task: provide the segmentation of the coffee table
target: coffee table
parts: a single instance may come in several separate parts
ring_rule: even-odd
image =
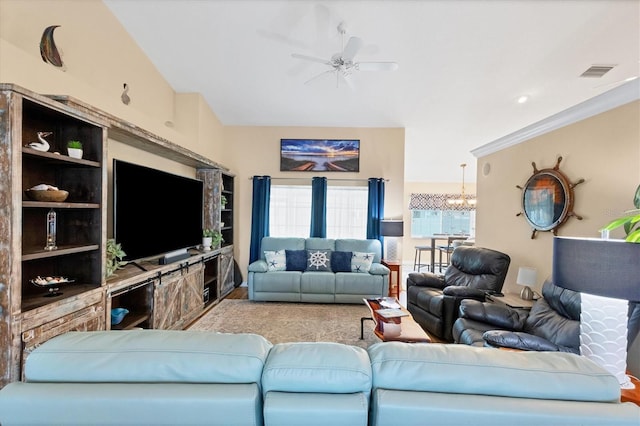
[[[373,299],[363,299],[364,303],[369,309],[371,313],[371,317],[361,317],[361,333],[360,340],[364,339],[364,321],[369,320],[374,321],[376,325],[374,330],[374,334],[383,341],[398,341],[412,343],[431,343],[431,338],[413,318],[409,312],[403,307],[399,307],[405,315],[400,317],[386,318],[379,315],[376,311],[385,307],[381,305],[382,298],[377,298]],[[384,323],[400,324],[400,333],[384,334]],[[399,305],[397,298],[383,298],[393,301]]]

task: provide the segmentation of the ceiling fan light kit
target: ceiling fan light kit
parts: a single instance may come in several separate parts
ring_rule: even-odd
[[[342,47],[341,51],[332,55],[329,60],[306,55],[293,53],[292,58],[300,59],[312,62],[321,63],[331,68],[311,78],[304,83],[307,84],[326,74],[336,73],[337,86],[341,78],[351,87],[350,77],[354,71],[394,71],[399,68],[398,63],[389,61],[379,62],[365,61],[367,62],[356,62],[355,57],[364,45],[363,39],[354,36],[350,37],[345,46],[344,37],[346,31],[344,23],[340,23],[337,28],[342,40]]]

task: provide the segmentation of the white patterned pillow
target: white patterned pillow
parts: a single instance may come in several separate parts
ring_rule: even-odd
[[[264,251],[265,258],[268,267],[268,271],[286,271],[286,254],[285,250],[279,250],[277,251]]]
[[[375,253],[353,252],[351,262],[351,268],[352,272],[361,273],[368,273],[371,267],[374,257]]]

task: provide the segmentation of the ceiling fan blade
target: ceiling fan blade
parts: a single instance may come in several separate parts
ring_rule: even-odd
[[[327,74],[335,72],[335,69],[331,69],[321,73],[313,77],[306,81],[305,82],[304,84],[308,84],[313,81]]]
[[[354,58],[363,45],[363,40],[357,37],[350,37],[342,53],[342,58],[346,61],[353,61]]]
[[[353,91],[355,91],[355,87],[352,78],[352,74],[347,74],[340,72],[338,72],[339,78],[341,78],[343,82],[345,82],[349,88]]]
[[[294,53],[291,55],[293,58],[300,59],[315,62],[325,64],[331,66],[333,66],[331,62],[325,59],[318,58],[306,55],[298,54]]]
[[[355,64],[356,69],[362,71],[396,71],[399,67],[396,62],[360,62]]]

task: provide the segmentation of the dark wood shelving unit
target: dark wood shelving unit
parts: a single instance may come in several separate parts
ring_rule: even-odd
[[[0,370],[6,374],[0,378],[0,384],[20,379],[22,364],[31,350],[47,339],[71,330],[104,330],[104,291],[99,292],[104,283],[104,253],[106,245],[106,152],[107,128],[105,123],[93,116],[75,110],[43,96],[11,84],[0,84],[0,161],[6,169],[7,184],[0,188],[0,198],[8,201],[7,205],[0,207],[0,229],[2,240],[7,242],[10,249],[2,254],[3,259],[0,263],[0,282],[7,282],[7,297],[0,301],[0,344],[7,349],[0,357]],[[25,191],[39,184],[48,184],[70,193],[64,202],[42,202],[29,199]],[[61,284],[57,295],[51,297],[47,288],[39,287],[30,282],[38,276],[64,277],[73,282]],[[47,235],[47,215],[52,211],[56,213],[56,249],[45,250]],[[75,159],[67,155],[67,143],[71,140],[81,141],[83,148],[83,159]],[[38,141],[38,132],[51,132],[45,138],[50,146],[46,152],[34,149],[26,145]]]

